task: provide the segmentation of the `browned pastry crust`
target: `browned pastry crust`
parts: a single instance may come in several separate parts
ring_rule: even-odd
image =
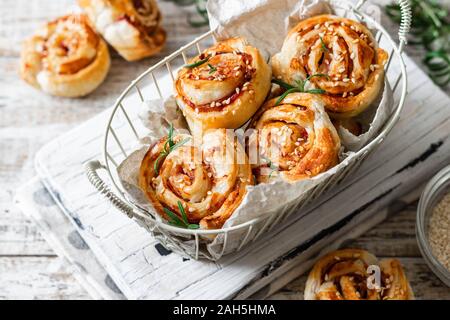
[[[203,144],[195,146],[189,142],[173,151],[167,156],[159,159],[157,166],[159,171],[155,171],[155,162],[166,144],[167,138],[162,139],[148,150],[141,164],[139,178],[139,185],[158,213],[164,218],[169,220],[164,210],[165,207],[181,217],[181,213],[178,207],[178,200],[182,204],[190,223],[199,223],[202,229],[219,229],[238,207],[246,193],[246,186],[253,184],[251,169],[243,149],[238,142],[228,135],[225,129],[209,130],[203,137]],[[191,137],[187,135],[178,135],[173,139],[177,142]],[[239,164],[237,159],[243,160]],[[235,157],[236,153],[239,157]]]
[[[377,98],[383,85],[384,79],[384,65],[388,57],[387,52],[379,48],[371,32],[362,24],[352,20],[331,15],[319,15],[302,21],[289,32],[280,52],[272,58],[273,73],[275,77],[292,84],[299,80],[315,74],[323,74],[328,76],[313,77],[310,81],[314,87],[325,90],[321,97],[324,101],[328,113],[335,118],[343,118],[355,116],[363,111]]]
[[[115,48],[122,57],[129,61],[133,61],[154,55],[162,49],[166,41],[166,33],[161,26],[161,22],[162,16],[155,0],[78,0],[79,5],[85,10],[89,18],[98,31],[102,34],[106,41]]]
[[[203,60],[207,60],[202,64],[192,67],[185,67],[181,69],[175,82],[175,89],[177,102],[188,121],[191,131],[198,132],[212,128],[238,128],[248,121],[264,101],[270,88],[271,69],[257,49],[246,44],[244,38],[232,38],[218,43],[190,61],[190,64]]]
[[[102,83],[110,67],[110,59],[107,45],[95,32],[90,25],[85,15],[77,15],[73,14],[61,17],[48,23],[40,29],[30,38],[25,41],[21,55],[20,70],[21,77],[28,83],[39,89],[53,95],[67,97],[77,97],[87,95]]]
[[[311,270],[306,283],[304,296],[305,300],[412,300],[414,297],[408,281],[398,260],[394,259],[387,259],[379,262],[375,256],[365,250],[355,249],[345,249],[332,252],[319,259]],[[377,285],[375,278],[369,278],[374,276],[374,271],[377,267],[379,271],[379,284]]]
[[[272,99],[265,103],[253,118],[250,127],[256,129],[256,134],[250,140],[250,159],[253,164],[251,152],[258,149],[259,159],[257,164],[253,166],[253,171],[258,182],[268,182],[273,177],[279,175],[286,181],[293,182],[312,177],[327,170],[337,164],[340,145],[340,140],[320,101],[315,95],[304,93],[291,93],[280,104],[276,105],[278,98]]]

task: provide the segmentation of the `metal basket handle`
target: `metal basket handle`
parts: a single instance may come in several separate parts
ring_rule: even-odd
[[[400,8],[401,19],[398,33],[399,41],[399,45],[398,49],[400,53],[403,51],[404,47],[407,43],[407,36],[410,31],[411,27],[412,17],[412,12],[411,5],[409,0],[397,0]],[[356,7],[357,11],[367,0],[359,0],[355,7]]]
[[[106,169],[106,167],[102,165],[99,161],[95,160],[96,161],[90,161],[85,164],[85,169],[87,177],[91,184],[102,194],[118,209],[124,213],[130,218],[134,217],[134,212],[132,207],[131,207],[116,195],[104,181],[100,177],[97,172],[97,170],[102,169]]]

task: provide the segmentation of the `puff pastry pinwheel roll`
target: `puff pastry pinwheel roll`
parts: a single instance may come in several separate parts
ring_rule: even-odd
[[[393,299],[404,300],[413,299],[412,291],[400,265],[397,260],[392,261],[388,261],[386,265],[379,262],[375,256],[365,250],[355,249],[344,249],[332,252],[324,256],[318,260],[310,272],[306,283],[304,296],[305,300],[382,300]],[[385,270],[387,265],[390,270]]]
[[[194,228],[199,226],[203,229],[216,229],[220,228],[240,204],[246,193],[246,186],[253,184],[250,164],[241,145],[224,129],[215,129],[205,133],[202,144],[193,143],[193,136],[178,134],[171,139],[167,137],[162,139],[148,150],[141,164],[139,179],[140,187],[159,214],[171,223],[183,227]]]
[[[378,47],[376,40],[366,26],[353,20],[329,15],[319,15],[302,21],[288,33],[280,52],[273,56],[272,61],[273,73],[276,78],[292,85],[297,81],[306,79],[310,76],[319,74],[324,76],[310,77],[310,86],[325,91],[321,96],[325,103],[327,111],[333,118],[341,118],[352,117],[364,111],[378,96],[383,86],[384,78],[384,65],[387,60],[388,55],[386,51]]]
[[[258,163],[253,165],[253,171],[258,183],[266,182],[278,175],[286,181],[291,182],[309,178],[327,170],[338,163],[338,155],[340,148],[340,140],[335,129],[323,107],[320,100],[313,94],[301,93],[290,93],[280,103],[278,98],[271,99],[264,104],[254,117],[249,127],[256,129],[250,136],[249,153],[251,163]],[[255,149],[259,160],[254,160]]]
[[[40,29],[32,37],[25,41],[21,54],[20,71],[21,76],[26,82],[43,91],[52,95],[67,97],[80,97],[88,94],[98,87],[104,80],[110,67],[110,58],[107,45],[91,27],[86,16],[77,14],[64,16],[48,23]]]
[[[271,72],[270,68],[258,50],[246,44],[244,38],[232,38],[218,43],[190,61],[188,65],[184,66],[179,72],[175,83],[176,99],[186,118],[192,131],[198,132],[212,128],[238,128],[248,121],[264,101],[270,89]]]
[[[78,0],[79,5],[83,8],[92,22],[108,43],[115,48],[122,57],[129,61],[133,61],[154,55],[162,49],[166,41],[166,32],[161,26],[162,16],[155,0]]]

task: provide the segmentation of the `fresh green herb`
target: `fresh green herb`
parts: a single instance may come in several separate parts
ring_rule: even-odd
[[[329,52],[329,50],[326,45],[322,37],[320,37],[321,45],[321,51],[325,52]]]
[[[190,13],[188,13],[188,15],[187,20],[190,25],[194,27],[200,27],[208,25],[209,22],[206,8],[206,4],[207,0],[164,0],[172,2],[177,5],[182,7],[195,5],[197,16],[198,17],[196,17]]]
[[[201,65],[205,63],[209,60],[211,56],[209,55],[205,57],[205,58],[190,64],[185,65],[184,68],[194,68]]]
[[[295,85],[291,85],[282,81],[277,79],[273,79],[272,82],[278,84],[278,85],[286,90],[277,100],[275,104],[275,106],[279,104],[283,101],[285,97],[291,93],[298,92],[302,92],[314,94],[321,94],[325,93],[325,90],[321,89],[313,89],[305,90],[305,86],[308,81],[314,77],[325,77],[329,80],[329,76],[325,74],[324,74],[319,73],[308,76],[305,80],[299,80],[295,81]]]
[[[211,74],[217,71],[217,68],[208,63],[209,70],[209,74]]]
[[[428,67],[428,73],[433,81],[438,85],[444,87],[450,83],[450,19],[448,10],[436,0],[411,0],[412,17],[411,34],[408,43],[422,48],[425,52],[422,62]],[[385,7],[386,12],[391,19],[400,25],[401,19],[400,8],[398,4],[390,4]]]
[[[171,152],[183,145],[191,139],[189,137],[180,141],[176,143],[173,139],[174,129],[172,123],[169,128],[168,137],[168,138],[165,143],[163,148],[163,152],[162,150],[154,163],[154,171],[157,172],[159,171],[159,163],[162,158],[166,156]]]
[[[193,224],[189,223],[186,213],[182,204],[181,201],[178,201],[178,207],[180,211],[182,217],[180,220],[180,217],[176,214],[170,210],[164,207],[164,211],[170,219],[169,224],[184,228],[191,229],[198,229],[200,225],[196,224]]]
[[[271,170],[270,174],[269,172],[269,176],[268,178],[270,179],[273,173],[278,170],[278,167],[275,165],[273,163],[269,158],[262,156],[262,158],[266,163]]]

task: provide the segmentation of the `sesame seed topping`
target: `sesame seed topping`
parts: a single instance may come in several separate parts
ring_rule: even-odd
[[[359,42],[359,39],[355,39],[351,42],[355,44]]]
[[[350,79],[346,77],[346,78],[343,79],[343,82],[349,82],[350,80]]]
[[[314,29],[319,29],[320,28],[320,24],[316,24],[314,27]]]

